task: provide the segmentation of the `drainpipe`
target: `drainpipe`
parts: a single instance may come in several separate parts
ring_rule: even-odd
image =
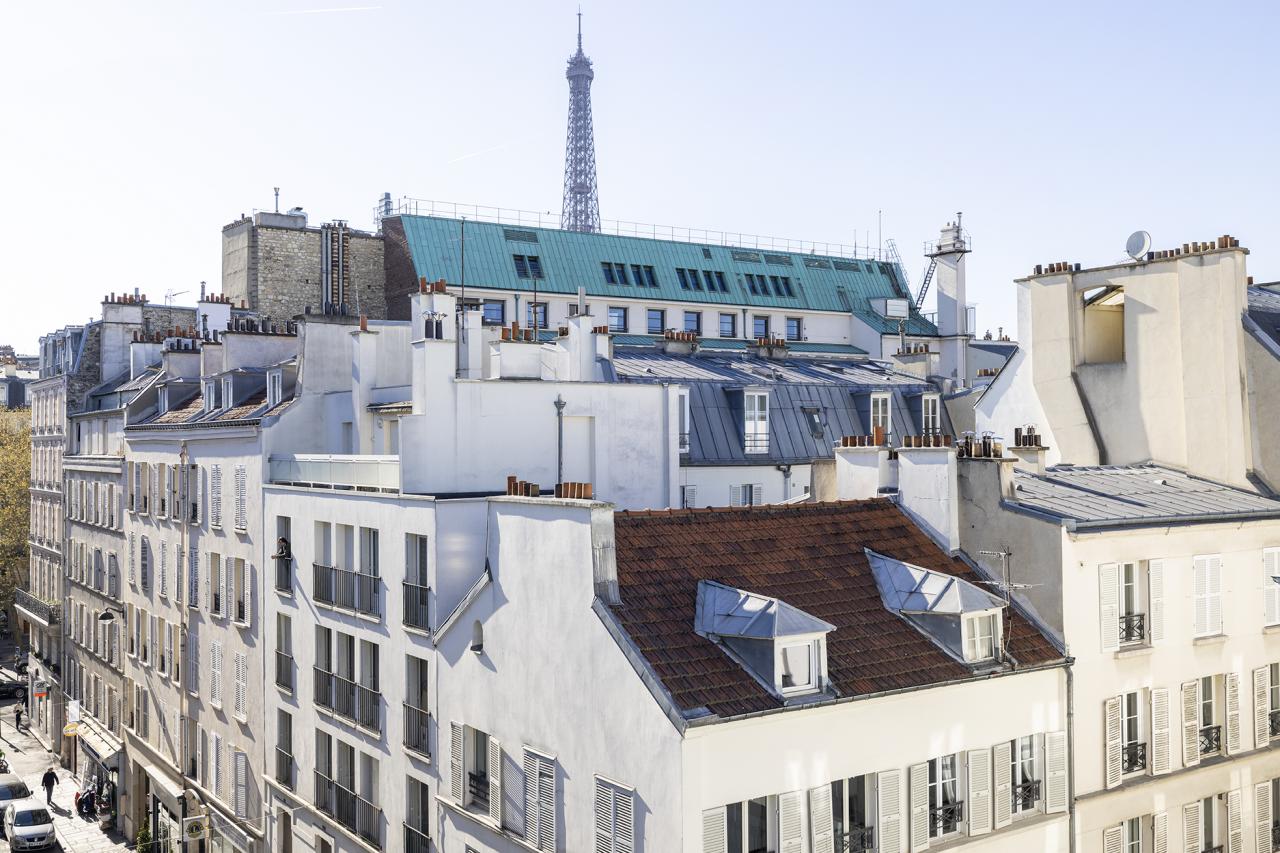
[[[1069,853],[1075,853],[1077,846],[1077,814],[1075,806],[1074,781],[1074,759],[1075,755],[1074,738],[1074,687],[1073,668],[1075,661],[1073,657],[1066,657],[1067,729],[1067,762],[1069,833]]]
[[[790,488],[791,484],[791,472],[792,466],[788,464],[774,466],[774,468],[783,474],[783,500],[788,500],[791,496]]]
[[[561,485],[563,481],[563,410],[567,404],[559,393],[553,404],[556,408],[557,430],[557,485]]]

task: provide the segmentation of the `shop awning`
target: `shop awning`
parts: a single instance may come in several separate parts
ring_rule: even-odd
[[[151,783],[153,790],[167,800],[166,804],[174,814],[181,814],[181,804],[185,791],[184,787],[168,777],[164,770],[145,763],[143,768]]]
[[[97,722],[88,717],[82,717],[78,725],[77,734],[86,753],[100,764],[109,769],[119,769],[119,757],[123,749],[123,745],[121,741],[102,728]]]

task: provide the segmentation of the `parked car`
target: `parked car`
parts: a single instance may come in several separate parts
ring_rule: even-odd
[[[28,682],[24,679],[16,679],[0,678],[0,697],[9,697],[21,699],[25,699],[27,695]]]
[[[4,832],[12,851],[45,850],[57,845],[52,818],[47,808],[35,799],[26,799],[9,805],[4,812]]]
[[[23,780],[16,775],[10,774],[0,775],[0,813],[12,803],[24,800],[32,796],[31,791]]]

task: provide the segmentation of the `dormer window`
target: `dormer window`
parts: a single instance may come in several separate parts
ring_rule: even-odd
[[[963,625],[964,655],[966,662],[974,663],[995,659],[996,655],[998,627],[998,614],[993,612],[972,616],[966,616]]]
[[[215,380],[204,381],[203,393],[204,401],[204,410],[207,412],[215,411],[221,408],[220,399],[220,384]]]
[[[232,377],[228,376],[222,380],[222,398],[220,408],[230,408],[233,404],[233,381]]]
[[[784,693],[798,693],[812,690],[817,680],[814,666],[815,650],[813,642],[789,645],[780,645],[778,668],[780,675],[779,689]]]
[[[272,407],[280,403],[282,398],[282,375],[280,371],[270,371],[267,376],[267,403],[268,407]]]
[[[940,397],[935,394],[924,394],[922,398],[922,434],[927,435],[938,435],[941,431],[940,408]]]
[[[876,393],[871,395],[871,423],[873,435],[878,427],[886,438],[892,433],[892,422],[890,406],[890,395],[886,393]]]
[[[159,389],[158,402],[159,412],[163,414],[169,410],[169,395],[167,386]]]
[[[767,453],[769,449],[769,400],[767,391],[749,392],[744,393],[744,452],[749,454],[756,453]]]

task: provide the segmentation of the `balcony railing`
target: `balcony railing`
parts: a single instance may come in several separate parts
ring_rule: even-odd
[[[273,455],[269,462],[271,482],[313,488],[396,493],[400,491],[400,461],[398,456],[309,454],[305,455]]]
[[[382,849],[381,832],[381,809],[359,796],[354,792],[315,770],[315,804],[319,810],[332,817],[345,827],[355,833],[378,849]]]
[[[426,833],[417,829],[406,822],[404,825],[404,831],[405,835],[404,846],[405,853],[430,853],[430,838]]]
[[[1280,709],[1269,711],[1268,718],[1269,738],[1275,738],[1280,736]]]
[[[276,667],[275,680],[276,684],[292,693],[295,689],[294,660],[291,654],[277,649],[275,655],[275,663]]]
[[[1271,824],[1270,832],[1272,851],[1280,851],[1280,822],[1275,822]]]
[[[1211,754],[1221,752],[1221,734],[1222,730],[1220,725],[1213,725],[1200,728],[1199,733],[1199,750],[1201,754]]]
[[[59,622],[60,612],[60,602],[56,601],[46,602],[24,589],[18,587],[14,592],[14,605],[45,626],[55,625]]]
[[[405,724],[404,743],[405,747],[413,751],[429,757],[431,753],[429,747],[429,712],[404,702],[405,718]]]
[[[1147,766],[1147,745],[1141,742],[1123,744],[1121,755],[1122,773],[1131,773],[1145,770]]]
[[[380,695],[372,689],[317,667],[314,671],[315,675],[314,698],[315,704],[370,730],[381,732],[380,713]]]
[[[769,436],[766,434],[749,434],[744,435],[744,451],[747,453],[767,453],[769,449]]]
[[[293,587],[293,559],[289,556],[285,556],[275,555],[275,586],[276,590],[284,592],[291,592]]]
[[[278,783],[291,790],[294,789],[293,755],[281,748],[276,747],[276,757],[275,778]]]
[[[1206,848],[1201,853],[1224,853],[1224,845],[1214,845],[1214,846]]]
[[[1121,644],[1134,643],[1141,643],[1145,638],[1145,614],[1138,613],[1119,616],[1119,640]]]
[[[964,816],[963,801],[947,804],[930,809],[930,818],[934,837],[945,835],[956,831]]]
[[[471,803],[479,810],[485,811],[489,810],[489,782],[487,774],[468,773],[468,789]]]
[[[425,630],[430,630],[429,615],[429,605],[430,587],[410,583],[406,581],[402,583],[403,589],[404,605],[403,622],[404,626]]]
[[[378,593],[381,579],[377,576],[316,563],[313,567],[313,595],[316,601],[333,607],[376,616],[381,616]]]
[[[836,853],[863,853],[874,849],[874,827],[853,826],[849,832],[843,834],[836,839]]]
[[[1015,811],[1028,811],[1034,808],[1036,802],[1041,798],[1041,783],[1038,779],[1015,785],[1012,790],[1012,804]]]

